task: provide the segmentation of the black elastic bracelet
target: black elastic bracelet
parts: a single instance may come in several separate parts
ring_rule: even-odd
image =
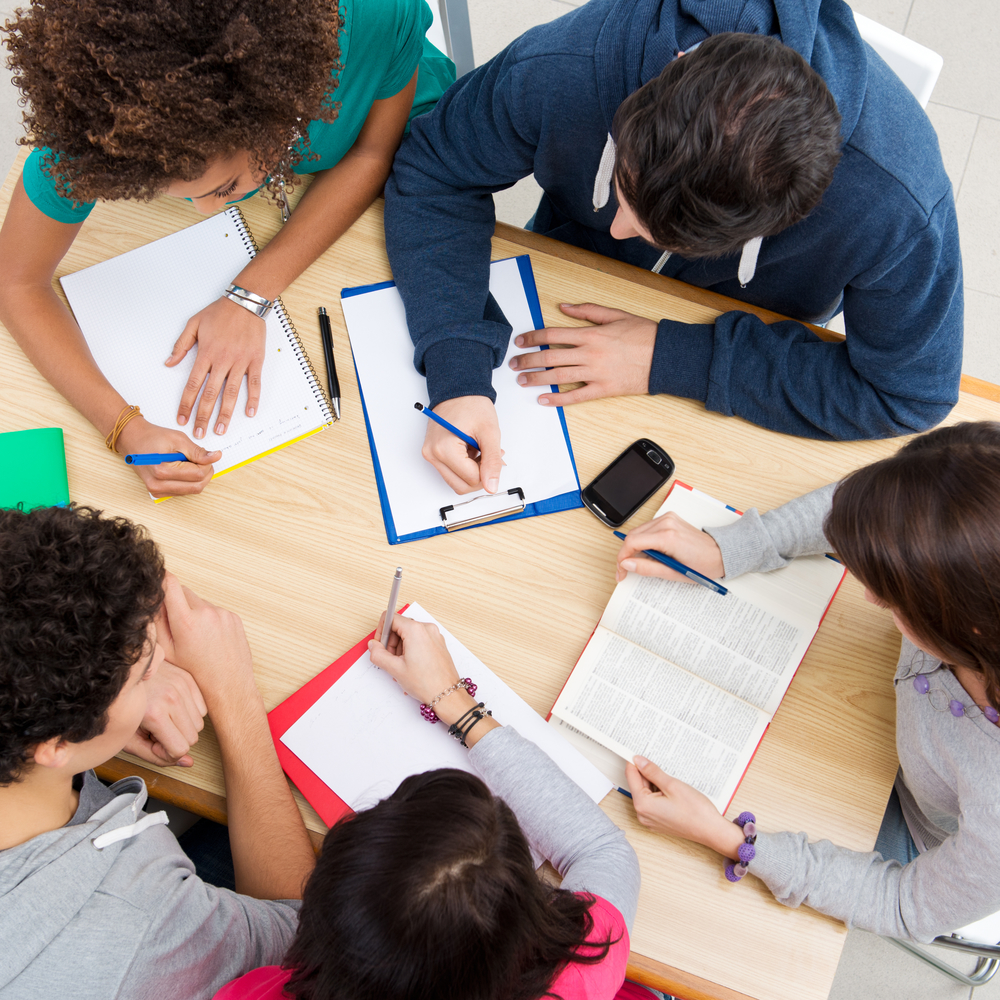
[[[466,711],[454,724],[449,727],[449,734],[458,738],[456,734],[460,732],[462,726],[472,715],[476,711],[484,707],[484,703],[479,703]]]
[[[457,722],[450,726],[448,732],[464,746],[467,746],[466,737],[471,730],[481,719],[487,716],[492,716],[492,712],[488,710],[484,712],[485,703],[480,702],[465,713]]]
[[[466,738],[477,723],[487,716],[492,717],[492,711],[488,710],[484,712],[476,712],[473,719],[461,734],[461,741],[463,746],[467,746]]]

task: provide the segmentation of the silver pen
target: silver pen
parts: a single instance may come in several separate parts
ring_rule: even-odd
[[[392,620],[394,615],[401,581],[402,567],[397,567],[393,578],[389,601],[386,616],[381,635],[380,640],[383,646],[386,646],[386,641],[390,633]]]

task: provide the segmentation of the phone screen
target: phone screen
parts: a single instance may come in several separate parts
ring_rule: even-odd
[[[630,449],[591,484],[591,492],[605,508],[610,515],[623,517],[660,485],[669,475],[669,469],[664,466],[654,466],[635,449]]]

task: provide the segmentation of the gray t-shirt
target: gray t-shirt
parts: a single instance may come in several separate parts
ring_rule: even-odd
[[[297,926],[299,902],[257,900],[203,882],[165,825],[143,826],[146,789],[140,778],[126,778],[107,789],[88,771],[81,786],[79,806],[70,823],[0,853],[0,1000],[37,1000],[41,997],[71,997],[75,1000],[209,1000],[222,985],[256,967],[281,961]],[[97,839],[121,829],[127,836],[110,844]]]
[[[791,906],[804,904],[854,926],[888,936],[926,942],[1000,910],[1000,797],[997,793],[997,776],[1000,772],[1000,729],[978,713],[957,719],[947,709],[950,698],[971,706],[973,701],[950,670],[903,638],[895,679],[897,748],[900,764],[896,785],[909,829],[922,853],[910,865],[883,859],[878,853],[850,851],[825,840],[810,843],[807,833],[760,833],[750,872],[763,880],[779,901]],[[760,516],[753,509],[731,527],[707,529],[720,545],[727,578],[749,571],[777,569],[796,555],[827,551],[829,547],[821,529],[835,489],[834,483]],[[916,673],[927,674],[932,692],[927,696],[916,691],[911,680]]]

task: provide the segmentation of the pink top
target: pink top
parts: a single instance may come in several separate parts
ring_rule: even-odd
[[[595,924],[590,940],[617,939],[602,962],[592,965],[569,963],[552,983],[550,990],[566,1000],[650,1000],[654,995],[642,987],[624,980],[629,953],[629,936],[623,917],[612,904],[600,897],[596,897],[590,912]],[[228,984],[215,994],[214,1000],[288,1000],[282,989],[291,973],[279,966],[266,966],[252,971]]]

